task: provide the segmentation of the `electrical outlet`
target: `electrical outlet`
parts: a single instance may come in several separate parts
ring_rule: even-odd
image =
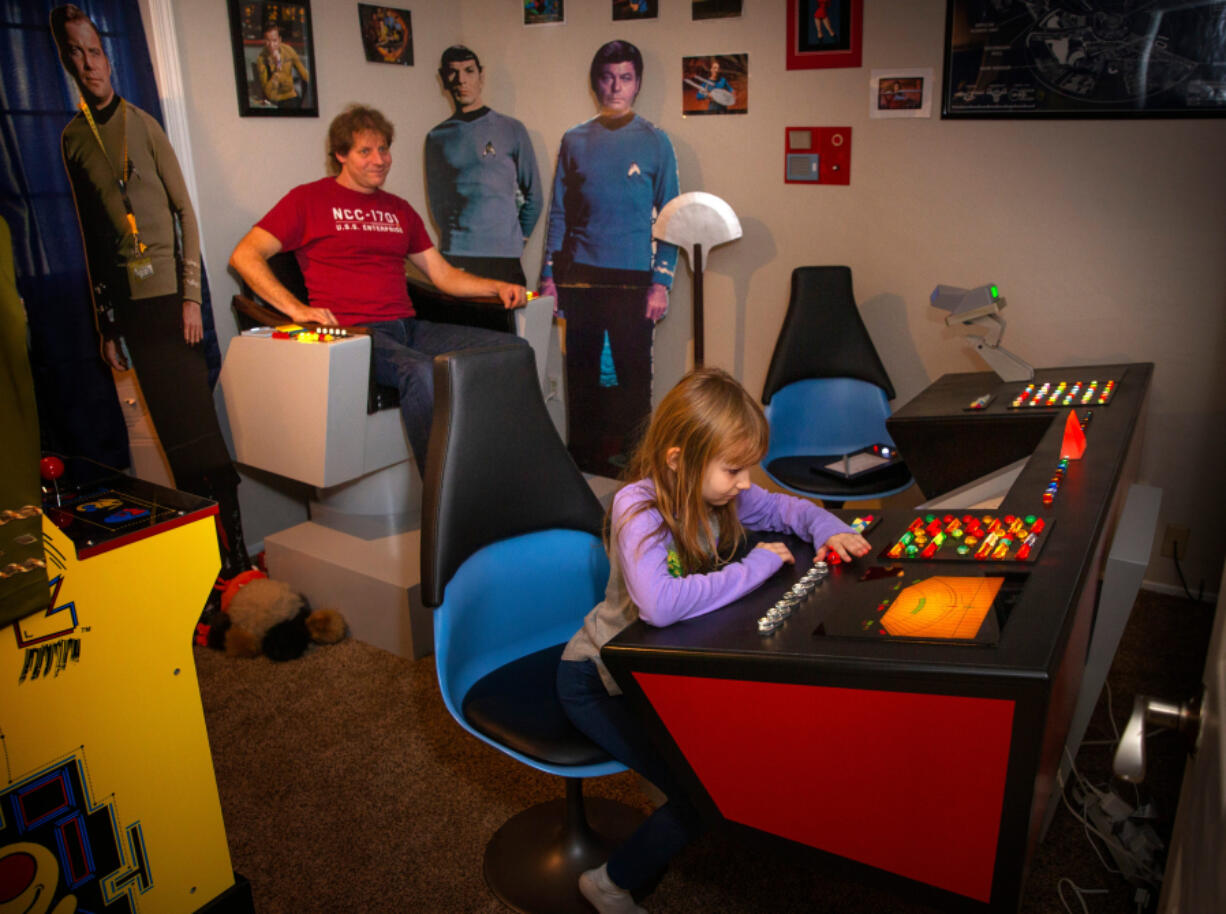
[[[1187,556],[1187,546],[1190,533],[1189,528],[1172,524],[1167,524],[1161,550],[1161,556],[1174,558],[1177,552],[1180,559]]]

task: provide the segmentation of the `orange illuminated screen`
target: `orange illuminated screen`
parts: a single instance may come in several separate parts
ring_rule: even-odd
[[[902,590],[879,621],[888,634],[895,637],[934,638],[957,640],[975,638],[1005,579],[998,577],[973,577],[935,576],[911,585]]]

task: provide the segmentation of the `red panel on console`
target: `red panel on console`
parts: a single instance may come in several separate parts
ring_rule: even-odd
[[[723,815],[728,819],[985,902],[989,903],[1007,769],[1014,702],[1005,700],[690,677],[636,672],[634,676]]]

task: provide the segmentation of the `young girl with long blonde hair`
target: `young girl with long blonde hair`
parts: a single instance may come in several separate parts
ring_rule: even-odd
[[[600,647],[637,619],[659,627],[717,610],[757,588],[794,557],[783,542],[759,542],[741,559],[733,560],[749,529],[788,533],[812,541],[819,561],[832,549],[845,561],[870,551],[868,541],[814,502],[764,490],[749,482],[749,468],[758,463],[767,450],[768,425],[759,405],[730,375],[718,369],[697,369],[686,375],[660,403],[626,470],[627,484],[615,495],[608,519],[607,544],[612,569],[604,600],[586,616],[583,625],[564,649],[558,675],[559,697],[574,725],[613,756],[649,780],[669,797],[604,864],[580,877],[580,891],[601,914],[641,914],[631,893],[651,880],[700,830],[699,818],[600,659]]]

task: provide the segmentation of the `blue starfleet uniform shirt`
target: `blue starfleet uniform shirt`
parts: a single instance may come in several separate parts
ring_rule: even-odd
[[[558,256],[574,263],[612,269],[651,271],[652,281],[671,288],[678,252],[675,245],[652,241],[654,215],[680,192],[674,148],[664,132],[635,114],[627,121],[611,122],[598,117],[567,130],[562,139],[549,214],[545,263],[540,276],[551,279]]]
[[[543,208],[543,192],[532,145],[522,122],[485,108],[467,114],[458,112],[427,133],[425,157],[430,211],[440,233],[439,249],[442,253],[466,256],[519,258]]]

